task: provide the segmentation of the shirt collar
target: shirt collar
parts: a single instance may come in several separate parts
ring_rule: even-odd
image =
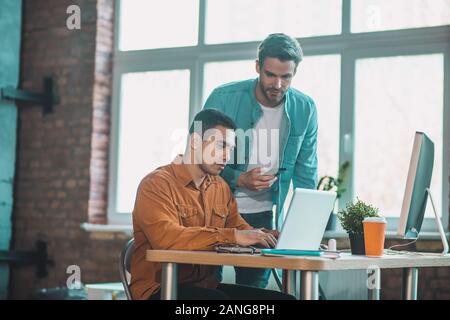
[[[182,161],[182,155],[178,155],[172,163],[171,165],[175,176],[183,186],[187,186],[188,185],[192,182],[193,186],[194,185],[192,176],[189,171],[188,169],[188,165],[184,164]],[[216,183],[217,178],[208,174],[207,174],[203,182],[205,189],[211,184]]]

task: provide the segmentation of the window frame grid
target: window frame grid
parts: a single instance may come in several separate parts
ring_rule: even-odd
[[[449,219],[450,136],[450,25],[409,29],[354,33],[350,33],[351,15],[351,0],[342,0],[342,32],[337,35],[297,38],[301,44],[305,55],[311,56],[318,55],[339,54],[341,58],[340,118],[339,131],[339,164],[349,161],[354,164],[354,151],[355,107],[354,103],[355,85],[355,64],[358,59],[396,56],[440,53],[444,55],[443,143],[442,190],[442,207],[436,209],[441,211],[444,228],[448,231]],[[121,78],[123,74],[133,72],[160,71],[178,69],[190,69],[190,91],[189,124],[202,106],[203,98],[203,83],[204,67],[206,63],[238,60],[255,59],[259,41],[205,45],[206,11],[207,0],[199,0],[199,17],[198,42],[196,46],[130,51],[120,51],[118,42],[120,29],[119,22],[121,0],[116,2],[116,17],[113,68],[113,94],[112,98],[110,164],[108,190],[108,224],[131,224],[131,214],[118,213],[115,209],[119,130]],[[354,180],[354,169],[351,165],[346,185],[347,191],[339,202],[339,209],[343,208],[347,202],[355,199]],[[434,218],[425,218],[422,229],[425,233],[437,231]],[[396,230],[399,218],[388,218],[388,231]],[[349,133],[349,149],[345,150],[345,136]],[[337,231],[343,231],[339,225]],[[398,177],[405,180],[407,177]]]

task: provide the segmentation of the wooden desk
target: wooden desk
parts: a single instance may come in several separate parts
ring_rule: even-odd
[[[403,281],[403,298],[409,300],[417,300],[418,269],[422,267],[450,267],[450,255],[442,256],[435,254],[418,254],[414,253],[404,254],[389,254],[379,258],[370,258],[363,256],[355,256],[348,253],[343,253],[341,258],[335,260],[326,258],[314,257],[271,257],[258,255],[238,254],[229,254],[201,251],[153,250],[148,250],[146,256],[147,261],[162,263],[162,276],[161,299],[176,299],[177,279],[177,264],[223,265],[258,268],[270,268],[283,269],[283,292],[298,296],[296,285],[300,272],[300,298],[308,300],[317,300],[319,296],[319,271],[348,270],[353,270],[357,269],[368,270],[368,287],[369,299],[380,299],[380,269],[402,268],[404,272]]]

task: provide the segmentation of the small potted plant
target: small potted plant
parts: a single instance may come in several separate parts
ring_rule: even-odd
[[[347,203],[346,208],[338,212],[338,217],[344,230],[348,233],[350,241],[350,245],[352,254],[359,255],[365,255],[365,249],[363,227],[363,220],[367,217],[379,217],[378,209],[371,205],[367,204],[362,201],[358,199],[356,203]]]
[[[336,191],[337,196],[336,201],[339,199],[346,190],[343,186],[348,170],[350,166],[350,162],[346,160],[341,166],[338,173],[338,177],[336,178],[327,175],[320,178],[319,182],[317,186],[317,190],[330,191]],[[329,218],[326,228],[326,230],[335,230],[336,226],[336,219],[337,221],[336,215],[334,212],[334,206]]]

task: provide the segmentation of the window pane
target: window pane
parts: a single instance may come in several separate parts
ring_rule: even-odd
[[[318,176],[330,175],[336,177],[338,171],[339,161],[339,146],[340,102],[340,55],[324,55],[322,56],[307,56],[300,64],[292,83],[293,87],[298,89],[312,98],[315,102],[317,108],[319,128],[318,135],[318,145],[317,149],[318,155]]]
[[[255,60],[237,60],[239,61],[216,62],[206,63],[204,69],[204,78],[203,101],[205,102],[208,97],[215,88],[219,86],[227,83],[249,79],[258,77],[255,68]]]
[[[380,208],[380,214],[387,216],[399,216],[403,198],[415,131],[424,131],[435,144],[435,156],[433,176],[431,186],[438,210],[441,212],[442,194],[443,102],[443,54],[392,57],[361,59],[356,62],[356,83],[355,102],[356,106],[355,153],[355,196]],[[426,216],[432,216],[431,205],[427,205]]]
[[[120,31],[119,48],[124,51],[131,50],[178,47],[196,45],[198,40],[198,30],[199,0],[167,0],[163,1],[151,0],[121,0],[120,13]]]
[[[351,2],[351,28],[352,32],[364,32],[399,29],[436,26],[450,24],[450,0],[357,0]]]
[[[173,70],[165,71],[123,74],[122,79],[119,136],[117,179],[116,180],[116,207],[118,212],[131,212],[133,208],[137,187],[141,179],[159,166],[170,163],[177,154],[184,152],[186,134],[188,129],[189,113],[189,84],[190,74],[189,70]]]
[[[292,86],[310,96],[315,101],[318,112],[319,131],[318,136],[318,140],[319,176],[328,175],[336,175],[338,170],[339,154],[340,79],[340,55],[324,55],[322,56],[308,56],[300,63],[297,73],[292,82]],[[237,61],[206,63],[205,67],[204,92],[204,102],[215,87],[229,82],[242,80],[257,77],[254,60],[243,60]]]
[[[205,40],[207,44],[239,42],[262,40],[270,33],[283,32],[295,37],[303,37],[334,34],[341,34],[341,0],[244,0],[207,0],[206,33]]]

